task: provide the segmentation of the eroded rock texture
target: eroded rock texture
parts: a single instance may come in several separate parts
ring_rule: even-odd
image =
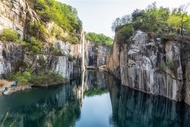
[[[121,79],[122,84],[130,87],[147,93],[151,93],[151,94],[164,96],[170,99],[178,101],[182,101],[182,97],[183,79],[183,74],[181,62],[180,45],[177,41],[163,41],[159,38],[151,38],[145,33],[141,31],[137,31],[129,40],[126,44],[120,44],[117,40],[117,35],[116,37],[114,45],[109,59],[108,66],[109,71],[113,73],[117,78]]]

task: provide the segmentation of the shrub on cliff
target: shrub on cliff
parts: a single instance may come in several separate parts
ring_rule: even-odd
[[[134,29],[132,25],[126,24],[128,25],[126,25],[119,30],[119,35],[118,36],[119,42],[124,43],[133,35],[134,31]]]
[[[0,39],[4,41],[9,41],[14,42],[18,40],[18,35],[17,31],[9,28],[5,28],[7,29],[3,29],[1,36],[0,34]]]
[[[30,41],[28,43],[28,50],[32,52],[33,53],[41,53],[42,43],[41,41],[36,39],[35,37],[31,37]]]
[[[70,36],[66,38],[66,42],[67,41],[72,44],[80,44],[80,43],[79,39],[75,36]]]
[[[34,21],[30,23],[30,28],[29,33],[30,35],[35,37],[37,39],[42,41],[46,41],[47,36],[46,29],[43,24],[40,23],[40,21]]]
[[[42,21],[45,22],[53,21],[57,24],[63,29],[68,32],[72,33],[76,33],[76,32],[81,30],[82,28],[82,23],[80,19],[78,17],[77,10],[69,5],[63,4],[54,0],[33,0],[34,8],[34,9],[39,15]]]

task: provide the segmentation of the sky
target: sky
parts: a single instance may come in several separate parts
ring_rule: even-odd
[[[149,5],[155,2],[157,3],[157,7],[163,6],[164,7],[169,7],[170,9],[174,8],[178,8],[181,5],[190,3],[190,0],[56,0],[65,3],[77,9],[79,18],[81,19],[83,23],[83,27],[84,31],[89,32],[102,33],[113,38],[114,36],[114,32],[112,32],[111,28],[112,24],[117,17],[121,17],[125,15],[131,14],[135,9],[146,9],[148,5]],[[190,4],[187,10],[190,14]]]

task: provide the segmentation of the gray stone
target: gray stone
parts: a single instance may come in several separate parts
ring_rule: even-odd
[[[156,95],[160,95],[176,101],[182,101],[183,75],[181,63],[180,52],[180,47],[176,41],[171,41],[165,42],[164,47],[160,39],[153,40],[155,39],[149,39],[147,34],[141,31],[137,31],[132,38],[127,44],[120,44],[117,40],[117,35],[115,41],[110,57],[108,64],[108,68],[116,77],[121,79],[122,84],[138,90]],[[117,72],[119,69],[119,73]]]

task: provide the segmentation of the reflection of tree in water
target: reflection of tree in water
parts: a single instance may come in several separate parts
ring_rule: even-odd
[[[4,127],[9,127],[16,117],[16,121],[13,126],[18,127],[45,127],[52,126],[59,127],[63,126],[66,127],[73,126],[78,118],[80,118],[80,99],[77,99],[77,93],[80,89],[80,86],[76,86],[74,81],[69,85],[61,86],[57,88],[52,88],[46,89],[43,92],[43,88],[36,91],[35,90],[31,91],[32,96],[27,96],[29,97],[23,105],[18,99],[14,102],[19,102],[19,104],[14,107],[13,105],[8,112],[9,114],[6,119],[4,123],[3,122]],[[1,124],[5,117],[5,114],[1,114],[0,120]],[[15,94],[16,98],[20,98],[21,99],[19,95]],[[43,97],[40,97],[38,93],[41,93]],[[79,89],[77,90],[72,90],[74,89]],[[34,98],[38,98],[39,99],[34,99]],[[39,96],[34,96],[37,95]]]
[[[87,71],[86,74],[84,86],[84,95],[86,96],[90,96],[101,95],[108,92],[107,85],[107,81],[108,75],[106,75],[106,74],[102,72],[92,71]]]
[[[0,108],[4,108],[9,107],[10,108],[2,113],[0,109],[0,124],[4,119],[8,111],[9,114],[4,123],[4,127],[8,127],[16,120],[13,127],[63,127],[61,126],[67,127],[74,126],[76,121],[80,118],[81,109],[83,96],[83,91],[85,96],[89,96],[100,95],[108,92],[107,87],[107,78],[105,74],[101,72],[91,71],[87,71],[85,76],[83,80],[79,79],[71,81],[70,80],[70,84],[62,86],[48,88],[32,89],[31,91],[18,93],[8,96],[1,100],[0,96],[1,103],[4,103],[4,105],[0,104]],[[11,105],[10,102],[14,102]],[[84,86],[80,85],[83,84]]]
[[[102,95],[103,94],[108,93],[108,92],[107,88],[100,88],[96,86],[95,87],[89,90],[84,92],[84,95],[89,97],[92,96]]]
[[[190,125],[190,107],[184,104],[175,102],[160,96],[154,96],[137,91],[131,89],[124,86],[118,86],[116,82],[109,80],[109,88],[112,105],[113,116],[114,117],[110,118],[110,122],[114,123],[116,127],[125,127],[129,126],[134,127],[186,127]]]

